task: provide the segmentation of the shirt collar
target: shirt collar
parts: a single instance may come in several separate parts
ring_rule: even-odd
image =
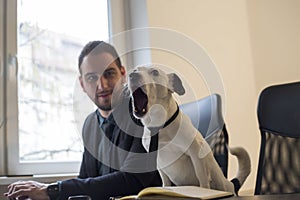
[[[97,108],[96,112],[99,125],[101,127],[103,123],[106,118],[105,118],[102,116],[101,115],[98,109]]]
[[[106,118],[101,115],[98,109],[97,108],[96,112],[99,125],[101,127],[104,122],[106,121],[110,123],[115,123],[114,120],[112,112],[107,118]]]

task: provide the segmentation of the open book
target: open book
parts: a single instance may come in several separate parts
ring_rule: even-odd
[[[159,199],[174,199],[176,196],[176,199],[213,199],[217,198],[233,196],[234,195],[230,192],[216,190],[204,188],[196,186],[172,186],[168,187],[149,187],[142,190],[138,193],[138,195],[127,196],[118,198],[113,198],[116,200],[134,200],[138,199],[142,200]]]

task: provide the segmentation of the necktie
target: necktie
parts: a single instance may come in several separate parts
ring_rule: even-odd
[[[113,131],[115,126],[114,123],[110,122],[109,120],[105,119],[102,124],[101,127],[104,133],[109,139],[110,140],[112,139]]]
[[[112,138],[115,125],[111,122],[109,120],[105,119],[102,124],[101,127],[102,130],[104,134],[107,138],[104,143],[100,146],[99,147],[100,157],[100,161],[103,163],[99,165],[99,173],[100,175],[110,173],[111,171],[111,167],[110,169],[111,163],[111,152],[112,148],[113,138]]]

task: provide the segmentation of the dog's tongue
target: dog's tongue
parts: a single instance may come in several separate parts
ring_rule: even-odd
[[[147,111],[148,98],[146,94],[145,94],[141,88],[137,88],[133,93],[134,110],[135,115],[139,117],[142,117]]]

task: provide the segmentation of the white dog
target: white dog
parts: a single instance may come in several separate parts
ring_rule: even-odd
[[[225,178],[221,170],[214,157],[209,145],[198,131],[192,124],[188,116],[182,113],[179,109],[176,101],[172,94],[174,92],[180,95],[184,94],[185,90],[179,77],[173,73],[168,74],[156,67],[138,67],[129,74],[128,86],[132,100],[133,112],[135,116],[141,120],[144,126],[143,144],[146,150],[149,150],[152,129],[159,129],[158,142],[157,166],[163,182],[163,186],[170,186],[172,183],[176,185],[197,185],[202,187],[215,189],[232,192],[236,194],[250,172],[250,159],[248,153],[242,148],[234,148],[230,149],[231,153],[238,157],[239,165],[239,171],[235,179],[231,182]]]

